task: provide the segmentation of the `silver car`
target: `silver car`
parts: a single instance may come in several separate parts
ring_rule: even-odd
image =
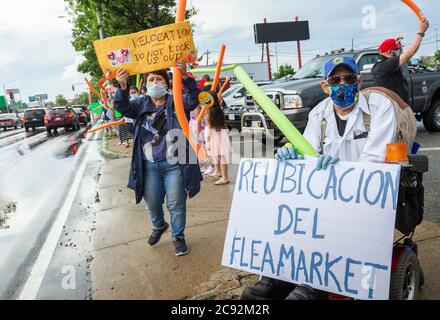
[[[6,113],[4,114],[0,114],[0,128],[3,128],[3,130],[7,130],[7,128],[12,128],[17,129],[20,125],[23,129],[23,124],[22,122],[16,114],[12,113]]]

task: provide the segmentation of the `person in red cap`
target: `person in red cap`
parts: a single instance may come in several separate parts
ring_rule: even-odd
[[[429,22],[425,18],[421,23],[415,40],[409,48],[400,54],[400,49],[404,47],[400,43],[403,37],[398,37],[394,39],[387,39],[379,46],[380,58],[374,66],[372,70],[372,75],[376,86],[381,86],[396,92],[405,102],[409,103],[409,99],[407,85],[401,69],[401,66],[406,63],[415,55],[419,48],[426,31],[429,27]]]

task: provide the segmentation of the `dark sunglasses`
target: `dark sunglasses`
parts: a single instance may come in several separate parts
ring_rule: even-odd
[[[349,84],[353,84],[357,82],[358,81],[358,77],[356,73],[346,73],[348,74],[333,75],[328,77],[327,79],[327,83],[332,86],[340,84],[344,78],[345,83]]]

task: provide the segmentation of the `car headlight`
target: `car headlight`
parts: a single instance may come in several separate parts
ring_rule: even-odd
[[[284,95],[284,109],[296,109],[301,108],[303,107],[303,103],[301,97],[298,95]]]

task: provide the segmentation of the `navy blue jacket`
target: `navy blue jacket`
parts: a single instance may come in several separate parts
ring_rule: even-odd
[[[146,120],[147,114],[154,113],[157,108],[149,96],[144,96],[131,100],[129,98],[129,91],[127,87],[127,90],[118,90],[113,99],[114,107],[124,116],[130,118],[135,119],[133,140],[134,138],[133,153],[128,184],[129,188],[135,191],[136,203],[140,202],[143,196],[144,190],[144,169],[143,146],[140,137],[140,127]],[[190,198],[194,197],[200,190],[200,183],[203,179],[198,164],[193,164],[187,163],[179,163],[180,168],[183,175],[186,192]],[[200,91],[195,80],[190,77],[182,81],[189,93],[183,94],[183,98],[185,113],[188,120],[190,117],[190,111],[194,110],[199,104],[198,99],[198,95]],[[175,129],[181,129],[177,119],[172,95],[167,95],[166,104],[166,113],[168,130]],[[186,140],[186,151],[187,159],[196,157],[194,152]],[[153,133],[148,140],[150,141],[154,138]]]

